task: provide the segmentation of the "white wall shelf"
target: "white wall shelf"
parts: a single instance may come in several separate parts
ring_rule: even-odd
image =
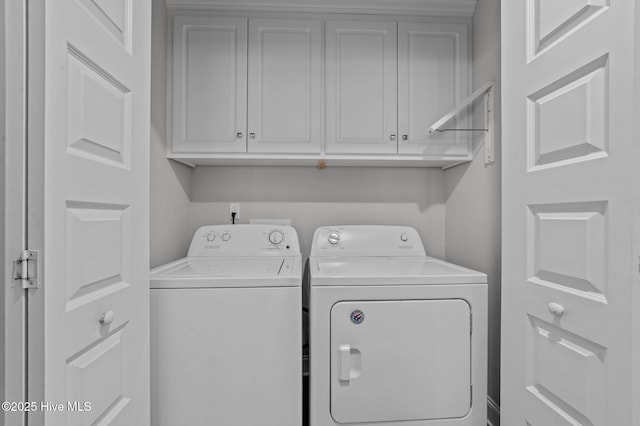
[[[233,154],[202,154],[197,156],[186,154],[168,154],[168,158],[190,167],[219,165],[236,166],[310,166],[324,168],[318,165],[323,161],[326,167],[377,167],[433,167],[446,168],[470,160],[462,160],[458,157],[438,157],[437,159],[421,156],[408,155],[404,156],[372,155],[365,156],[361,155],[291,155],[269,154],[256,155],[244,154]]]

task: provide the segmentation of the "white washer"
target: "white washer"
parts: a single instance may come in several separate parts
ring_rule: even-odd
[[[397,226],[332,226],[315,230],[309,262],[310,288],[310,426],[350,425],[401,426],[486,426],[487,279],[485,274],[426,256],[420,237],[413,228]]]
[[[156,426],[195,425],[245,426],[249,425],[300,426],[302,417],[301,314],[301,262],[299,244],[296,232],[292,227],[267,225],[204,226],[195,233],[187,257],[157,268],[151,272],[151,423]]]

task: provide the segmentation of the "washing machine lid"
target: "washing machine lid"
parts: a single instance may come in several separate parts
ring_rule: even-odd
[[[300,257],[240,257],[234,256],[232,257],[187,257],[152,270],[150,276],[150,288],[244,287],[268,287],[299,286],[301,279]]]
[[[394,285],[451,284],[487,283],[487,278],[485,274],[431,257],[426,256],[422,257],[324,257],[310,258],[310,271],[312,279],[312,285]]]

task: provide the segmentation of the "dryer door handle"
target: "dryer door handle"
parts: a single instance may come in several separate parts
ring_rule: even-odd
[[[340,345],[338,348],[338,380],[343,381],[349,381],[351,373],[351,349],[350,345]]]

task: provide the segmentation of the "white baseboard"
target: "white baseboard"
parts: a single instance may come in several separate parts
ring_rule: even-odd
[[[491,397],[487,397],[487,422],[488,426],[500,426],[500,407]]]

